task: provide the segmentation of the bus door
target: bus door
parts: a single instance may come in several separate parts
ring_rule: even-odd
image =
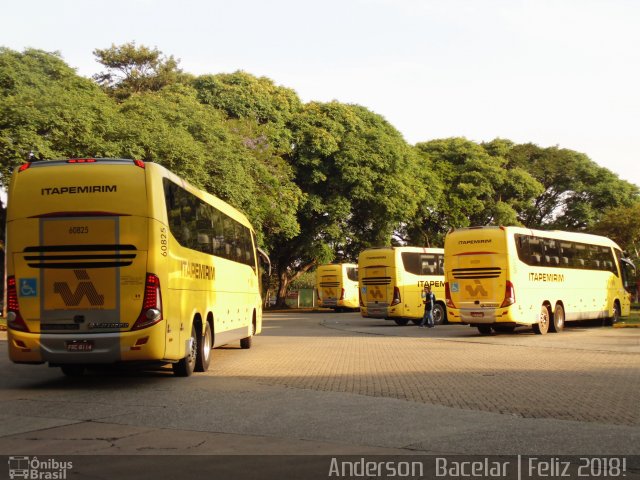
[[[361,292],[362,300],[367,309],[367,314],[372,317],[386,318],[389,304],[389,287],[391,284],[391,278],[389,272],[389,267],[381,266],[372,266],[370,267],[365,267],[362,277],[362,283]]]
[[[448,259],[453,263],[446,268],[451,269],[450,292],[452,300],[456,307],[460,309],[462,321],[470,323],[493,323],[496,319],[495,314],[497,309],[502,303],[505,297],[506,279],[506,264],[504,260],[505,256],[494,253],[480,253],[474,254],[464,253],[466,254],[453,255]]]

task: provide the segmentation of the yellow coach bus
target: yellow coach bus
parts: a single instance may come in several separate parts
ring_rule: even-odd
[[[444,301],[444,250],[439,248],[405,247],[381,247],[366,249],[360,253],[358,266],[359,272],[360,307],[362,316],[394,320],[397,325],[405,325],[411,320],[418,325],[424,314],[423,291],[425,283],[430,284],[437,300],[433,311],[434,323],[439,324],[446,322],[446,309]]]
[[[615,323],[620,317],[629,315],[635,269],[632,263],[625,259],[619,246],[608,238],[587,234],[556,231],[539,231],[516,227],[471,227],[450,231],[445,240],[446,295],[449,322],[460,322],[477,327],[481,334],[490,334],[492,329],[498,331],[512,331],[517,325],[531,325],[535,333],[560,332],[568,321],[600,318],[609,323]]]
[[[260,261],[254,232],[246,216],[217,198],[194,187],[159,165],[136,160],[91,158],[34,162],[22,165],[13,173],[8,194],[7,227],[7,318],[9,353],[12,362],[58,365],[66,375],[81,375],[87,366],[125,362],[171,362],[175,375],[182,376],[208,369],[212,348],[239,340],[242,348],[250,348],[253,335],[261,332],[262,314]]]
[[[359,309],[358,288],[358,269],[357,264],[343,263],[341,264],[326,264],[318,266],[316,272],[316,287],[318,294],[319,306],[330,308],[340,311],[347,309]]]

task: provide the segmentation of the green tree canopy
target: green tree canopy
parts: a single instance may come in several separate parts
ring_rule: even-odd
[[[151,49],[145,46],[136,46],[134,41],[118,46],[114,44],[108,49],[97,49],[93,52],[98,62],[105,66],[107,70],[93,76],[94,80],[107,91],[119,99],[123,99],[133,94],[145,91],[157,91],[169,85],[184,81],[188,78],[178,67],[179,61],[172,56],[167,57],[155,48]]]
[[[603,211],[608,208],[629,205],[638,198],[638,188],[628,182],[619,179],[615,174],[597,165],[584,154],[567,149],[561,149],[557,147],[543,148],[533,144],[514,145],[507,155],[508,167],[513,168],[520,168],[528,172],[541,183],[544,188],[541,194],[537,195],[533,203],[522,212],[522,220],[525,225],[532,228],[556,228],[568,230],[584,230],[594,225]]]
[[[292,121],[294,147],[291,162],[295,172],[295,181],[306,196],[298,212],[298,220],[301,230],[297,237],[276,243],[272,256],[280,279],[280,301],[290,281],[316,264],[337,259],[341,261],[356,260],[359,252],[369,246],[390,244],[392,234],[403,220],[413,215],[425,191],[415,178],[416,156],[399,133],[385,119],[361,106],[343,104],[336,102],[325,103],[311,102]]]
[[[473,225],[520,225],[520,212],[542,189],[538,182],[522,168],[507,168],[507,162],[504,156],[511,146],[510,142],[497,139],[483,146],[463,138],[450,138],[421,143],[415,146],[426,168],[430,168],[441,181],[442,192],[438,197],[438,203],[422,221],[430,226],[430,237],[436,239],[436,244],[442,244],[443,235],[451,228],[463,227]]]
[[[121,147],[115,137],[122,125],[116,107],[108,97],[90,80],[80,77],[57,55],[38,50],[29,49],[21,53],[2,48],[0,52],[0,156],[1,160],[0,181],[4,187],[13,168],[27,160],[81,156],[117,156]]]

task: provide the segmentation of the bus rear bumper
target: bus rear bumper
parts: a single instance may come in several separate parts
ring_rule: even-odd
[[[162,360],[164,355],[164,338],[159,338],[164,332],[161,324],[147,329],[133,331],[93,334],[45,334],[11,331],[8,337],[10,359],[15,363],[42,363],[47,362],[58,365],[71,364],[113,364],[121,361],[144,360]]]
[[[455,309],[447,308],[448,321],[451,323],[478,324],[499,324],[503,323],[508,324],[515,323],[515,321],[512,317],[508,308],[496,309]]]

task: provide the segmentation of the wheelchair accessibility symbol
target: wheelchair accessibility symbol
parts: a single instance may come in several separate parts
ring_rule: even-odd
[[[20,297],[33,297],[37,296],[37,279],[33,278],[28,278],[24,279],[20,279]]]

